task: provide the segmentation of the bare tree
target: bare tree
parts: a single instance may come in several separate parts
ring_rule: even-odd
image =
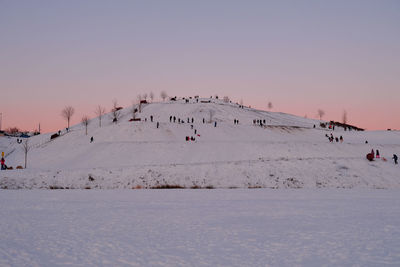
[[[240,105],[243,106],[243,99],[240,100]]]
[[[62,110],[61,115],[61,116],[67,120],[67,124],[68,124],[67,128],[69,129],[70,125],[70,120],[73,115],[75,110],[74,109],[74,108],[70,106],[67,106]]]
[[[90,120],[90,118],[86,115],[85,114],[82,118],[82,120],[81,120],[83,125],[85,126],[85,133],[87,136],[87,130]]]
[[[105,114],[106,110],[105,108],[99,105],[96,107],[95,114],[98,116],[99,120],[99,127],[101,127],[101,124],[102,116]]]
[[[30,146],[28,142],[28,138],[26,138],[22,143],[22,147],[25,157],[25,170],[27,167],[27,159],[28,153],[31,147]]]
[[[160,96],[163,100],[164,102],[165,100],[168,96],[166,92],[165,91],[161,91]]]
[[[139,94],[137,97],[138,105],[138,110],[140,114],[141,112],[141,107],[142,95]]]
[[[148,93],[144,93],[142,96],[143,99],[146,100],[147,100],[148,95],[146,94]]]
[[[117,100],[115,98],[113,101],[113,106],[111,111],[112,121],[116,123],[117,123],[121,116],[120,109],[118,106]]]
[[[268,108],[270,111],[273,107],[273,106],[272,102],[268,102]]]
[[[346,124],[347,122],[347,112],[345,109],[343,112],[342,120],[343,124]]]
[[[224,104],[225,103],[229,103],[230,100],[228,96],[224,96],[223,99]]]
[[[150,92],[149,96],[152,103],[154,99],[154,93],[152,92]]]
[[[137,109],[135,104],[133,100],[132,102],[132,106],[130,110],[132,117],[133,121],[136,117],[136,115]]]
[[[211,123],[215,114],[215,110],[210,109],[209,112],[209,121],[207,122]]]
[[[321,121],[322,117],[326,114],[325,113],[322,109],[318,109],[317,113]]]

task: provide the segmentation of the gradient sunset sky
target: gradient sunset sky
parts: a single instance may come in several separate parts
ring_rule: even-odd
[[[71,124],[79,123],[83,115],[95,116],[94,111],[98,104],[111,109],[113,99],[117,99],[121,106],[128,107],[139,94],[154,92],[157,101],[162,90],[173,96],[195,96],[228,95],[232,100],[266,110],[268,102],[272,102],[273,110],[317,119],[317,109],[323,109],[326,113],[323,119],[341,121],[343,110],[347,111],[349,123],[367,129],[400,129],[400,1],[379,0],[345,1],[88,1],[0,1],[0,112],[3,116],[2,129],[14,126],[31,131],[37,129],[40,122],[43,133],[66,128],[66,122],[60,115],[62,108],[70,104],[76,111]]]

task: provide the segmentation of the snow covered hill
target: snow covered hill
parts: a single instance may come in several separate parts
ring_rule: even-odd
[[[319,127],[320,121],[298,117],[289,114],[261,111],[214,99],[209,103],[201,103],[211,99],[190,100],[188,104],[183,100],[146,104],[142,108],[142,112],[136,114],[142,121],[128,121],[133,117],[129,107],[121,110],[121,117],[117,123],[113,123],[110,114],[104,115],[101,128],[97,117],[92,119],[88,127],[88,135],[85,135],[85,126],[81,124],[74,125],[67,134],[63,129],[61,136],[50,141],[50,133],[29,138],[30,149],[28,156],[28,168],[23,170],[9,170],[0,172],[0,188],[154,188],[173,187],[196,188],[315,188],[323,187],[344,188],[400,188],[400,167],[393,164],[391,158],[394,153],[400,155],[400,133],[396,131],[367,131],[363,132],[347,131],[338,127],[331,133],[336,137],[343,136],[344,143],[336,142],[330,143],[325,135],[330,135],[331,131]],[[6,153],[6,165],[15,167],[19,165],[24,166],[24,153],[14,137],[0,137],[0,149]],[[372,150],[378,149],[387,161],[380,159],[369,163],[364,156]],[[265,125],[253,124],[254,120],[265,121]],[[186,141],[186,136],[194,137],[196,141]],[[176,117],[175,123],[169,119]],[[89,141],[93,135],[94,143]]]

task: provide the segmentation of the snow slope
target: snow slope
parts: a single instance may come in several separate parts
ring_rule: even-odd
[[[346,188],[400,188],[400,167],[393,164],[391,158],[393,153],[400,154],[400,133],[396,131],[367,131],[363,132],[347,131],[337,127],[332,134],[338,137],[342,134],[344,143],[330,143],[324,135],[332,133],[319,127],[319,121],[299,117],[287,114],[256,110],[212,99],[212,103],[197,103],[192,99],[190,104],[182,101],[146,104],[138,115],[143,120],[139,122],[129,122],[131,115],[130,108],[121,110],[122,116],[118,123],[112,123],[109,114],[104,117],[100,129],[97,118],[91,119],[86,136],[83,124],[74,125],[69,132],[51,141],[49,133],[33,137],[29,141],[32,148],[29,152],[27,169],[0,172],[0,188],[147,188],[168,186],[230,188],[264,187],[271,188],[310,188],[323,187]],[[20,146],[12,138],[0,137],[0,147],[7,153],[6,161],[9,166],[24,165],[24,156]],[[379,149],[381,153],[389,161],[377,160],[369,163],[364,157],[373,149]],[[254,119],[266,120],[267,126],[261,127],[253,124]],[[182,119],[184,123],[170,122],[170,116]],[[196,136],[196,141],[185,142],[185,136]],[[211,123],[202,123],[209,120],[210,111],[214,113]],[[187,123],[187,118],[194,119],[193,128],[191,123]],[[95,137],[93,143],[88,142],[91,136]],[[234,119],[238,119],[240,124],[234,124]],[[150,123],[150,116],[154,116],[154,121]],[[156,122],[161,124],[157,130]],[[200,136],[194,134],[195,128]],[[216,120],[218,127],[213,127]]]

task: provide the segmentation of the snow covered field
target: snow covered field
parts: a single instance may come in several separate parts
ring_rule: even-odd
[[[99,266],[103,265],[114,266],[400,266],[400,195],[398,191],[386,190],[335,190],[331,189],[307,190],[238,189],[234,190],[210,190],[0,190],[0,266]]]
[[[270,112],[247,108],[241,108],[237,105],[213,99],[211,103],[197,103],[192,98],[188,104],[181,100],[175,102],[153,103],[144,106],[142,112],[136,115],[143,120],[139,122],[130,122],[131,114],[129,108],[121,109],[121,117],[118,123],[112,123],[109,114],[104,116],[100,128],[97,118],[92,119],[88,128],[88,135],[85,135],[85,127],[81,124],[73,125],[68,133],[64,131],[60,137],[50,140],[50,134],[44,134],[29,138],[31,149],[28,154],[28,168],[23,170],[0,171],[0,188],[14,189],[53,188],[84,189],[149,188],[170,186],[206,188],[382,188],[400,188],[400,167],[391,160],[393,154],[400,155],[400,131],[367,131],[363,132],[347,131],[339,127],[332,131],[320,127],[318,120],[308,119],[278,112]],[[15,167],[19,165],[24,166],[24,153],[14,137],[0,137],[0,149],[6,153],[6,164]],[[386,160],[379,159],[372,162],[367,161],[365,156],[371,149],[378,150]],[[325,135],[331,134],[336,137],[343,136],[344,142],[329,142]],[[253,120],[265,120],[265,126],[254,125]],[[185,136],[195,136],[195,141],[185,141]],[[206,122],[210,119],[210,113],[213,114],[211,123],[203,123],[203,117]],[[176,122],[170,122],[170,116],[176,116]],[[89,142],[91,136],[94,136],[94,143]],[[185,123],[177,123],[179,118]],[[235,119],[239,120],[239,124],[234,123]],[[155,119],[150,122],[150,115]]]

